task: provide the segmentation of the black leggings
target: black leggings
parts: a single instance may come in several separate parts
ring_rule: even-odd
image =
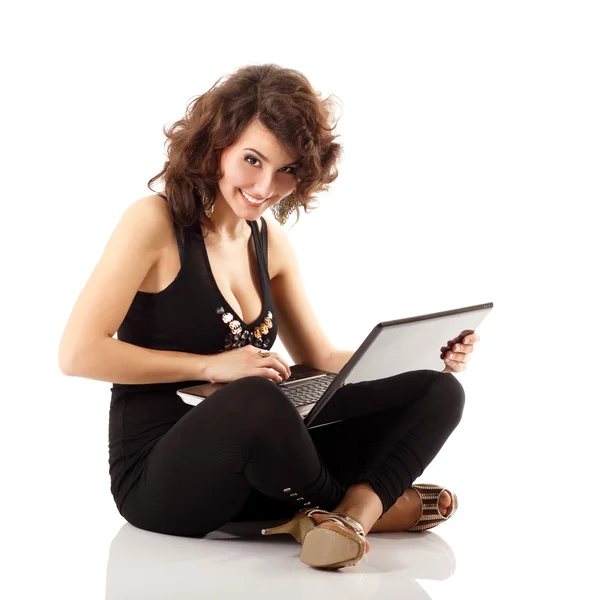
[[[452,375],[429,370],[420,370],[340,388],[335,394],[360,394],[368,398],[375,413],[307,430],[296,409],[274,382],[259,376],[238,379],[214,393],[187,413],[157,442],[145,460],[144,470],[127,495],[121,507],[121,515],[130,523],[142,529],[179,536],[202,536],[232,521],[272,520],[291,517],[299,508],[316,507],[333,511],[351,485],[368,482],[380,498],[385,513],[421,474],[437,454],[462,417],[465,396],[462,384]]]

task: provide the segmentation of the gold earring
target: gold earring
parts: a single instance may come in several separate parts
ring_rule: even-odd
[[[297,207],[298,203],[297,199],[294,192],[293,192],[281,200],[271,207],[271,210],[274,215],[276,219],[281,225],[285,224],[291,212]]]
[[[200,195],[203,208],[204,211],[207,216],[210,217],[214,211],[214,201],[211,207],[207,209],[209,202],[208,198],[201,192]]]

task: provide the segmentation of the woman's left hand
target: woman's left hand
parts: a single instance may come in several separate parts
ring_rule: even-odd
[[[441,348],[442,353],[441,357],[447,365],[441,373],[460,372],[465,370],[467,366],[467,362],[471,359],[471,355],[474,350],[474,344],[480,340],[479,335],[474,332],[459,336],[457,339],[463,341],[452,340],[448,341],[448,346]]]

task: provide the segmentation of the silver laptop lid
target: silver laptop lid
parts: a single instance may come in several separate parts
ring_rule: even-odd
[[[345,384],[355,383],[383,378],[406,372],[423,369],[442,371],[446,366],[442,359],[442,348],[459,336],[465,337],[476,329],[493,307],[493,302],[403,319],[378,323],[347,365],[349,371],[346,375]]]

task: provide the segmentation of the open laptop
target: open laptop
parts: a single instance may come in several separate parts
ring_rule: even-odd
[[[493,307],[493,302],[380,323],[375,326],[338,375],[302,365],[293,365],[288,379],[277,384],[296,407],[307,428],[321,426],[346,419],[357,413],[356,406],[350,407],[344,403],[343,395],[339,393],[336,401],[335,393],[338,389],[357,383],[379,379],[407,372],[426,369],[441,371],[446,367],[442,357],[448,349],[449,340],[458,343],[477,328]],[[177,390],[177,394],[188,404],[195,405],[228,383],[208,383]],[[369,412],[366,405],[362,412]]]

